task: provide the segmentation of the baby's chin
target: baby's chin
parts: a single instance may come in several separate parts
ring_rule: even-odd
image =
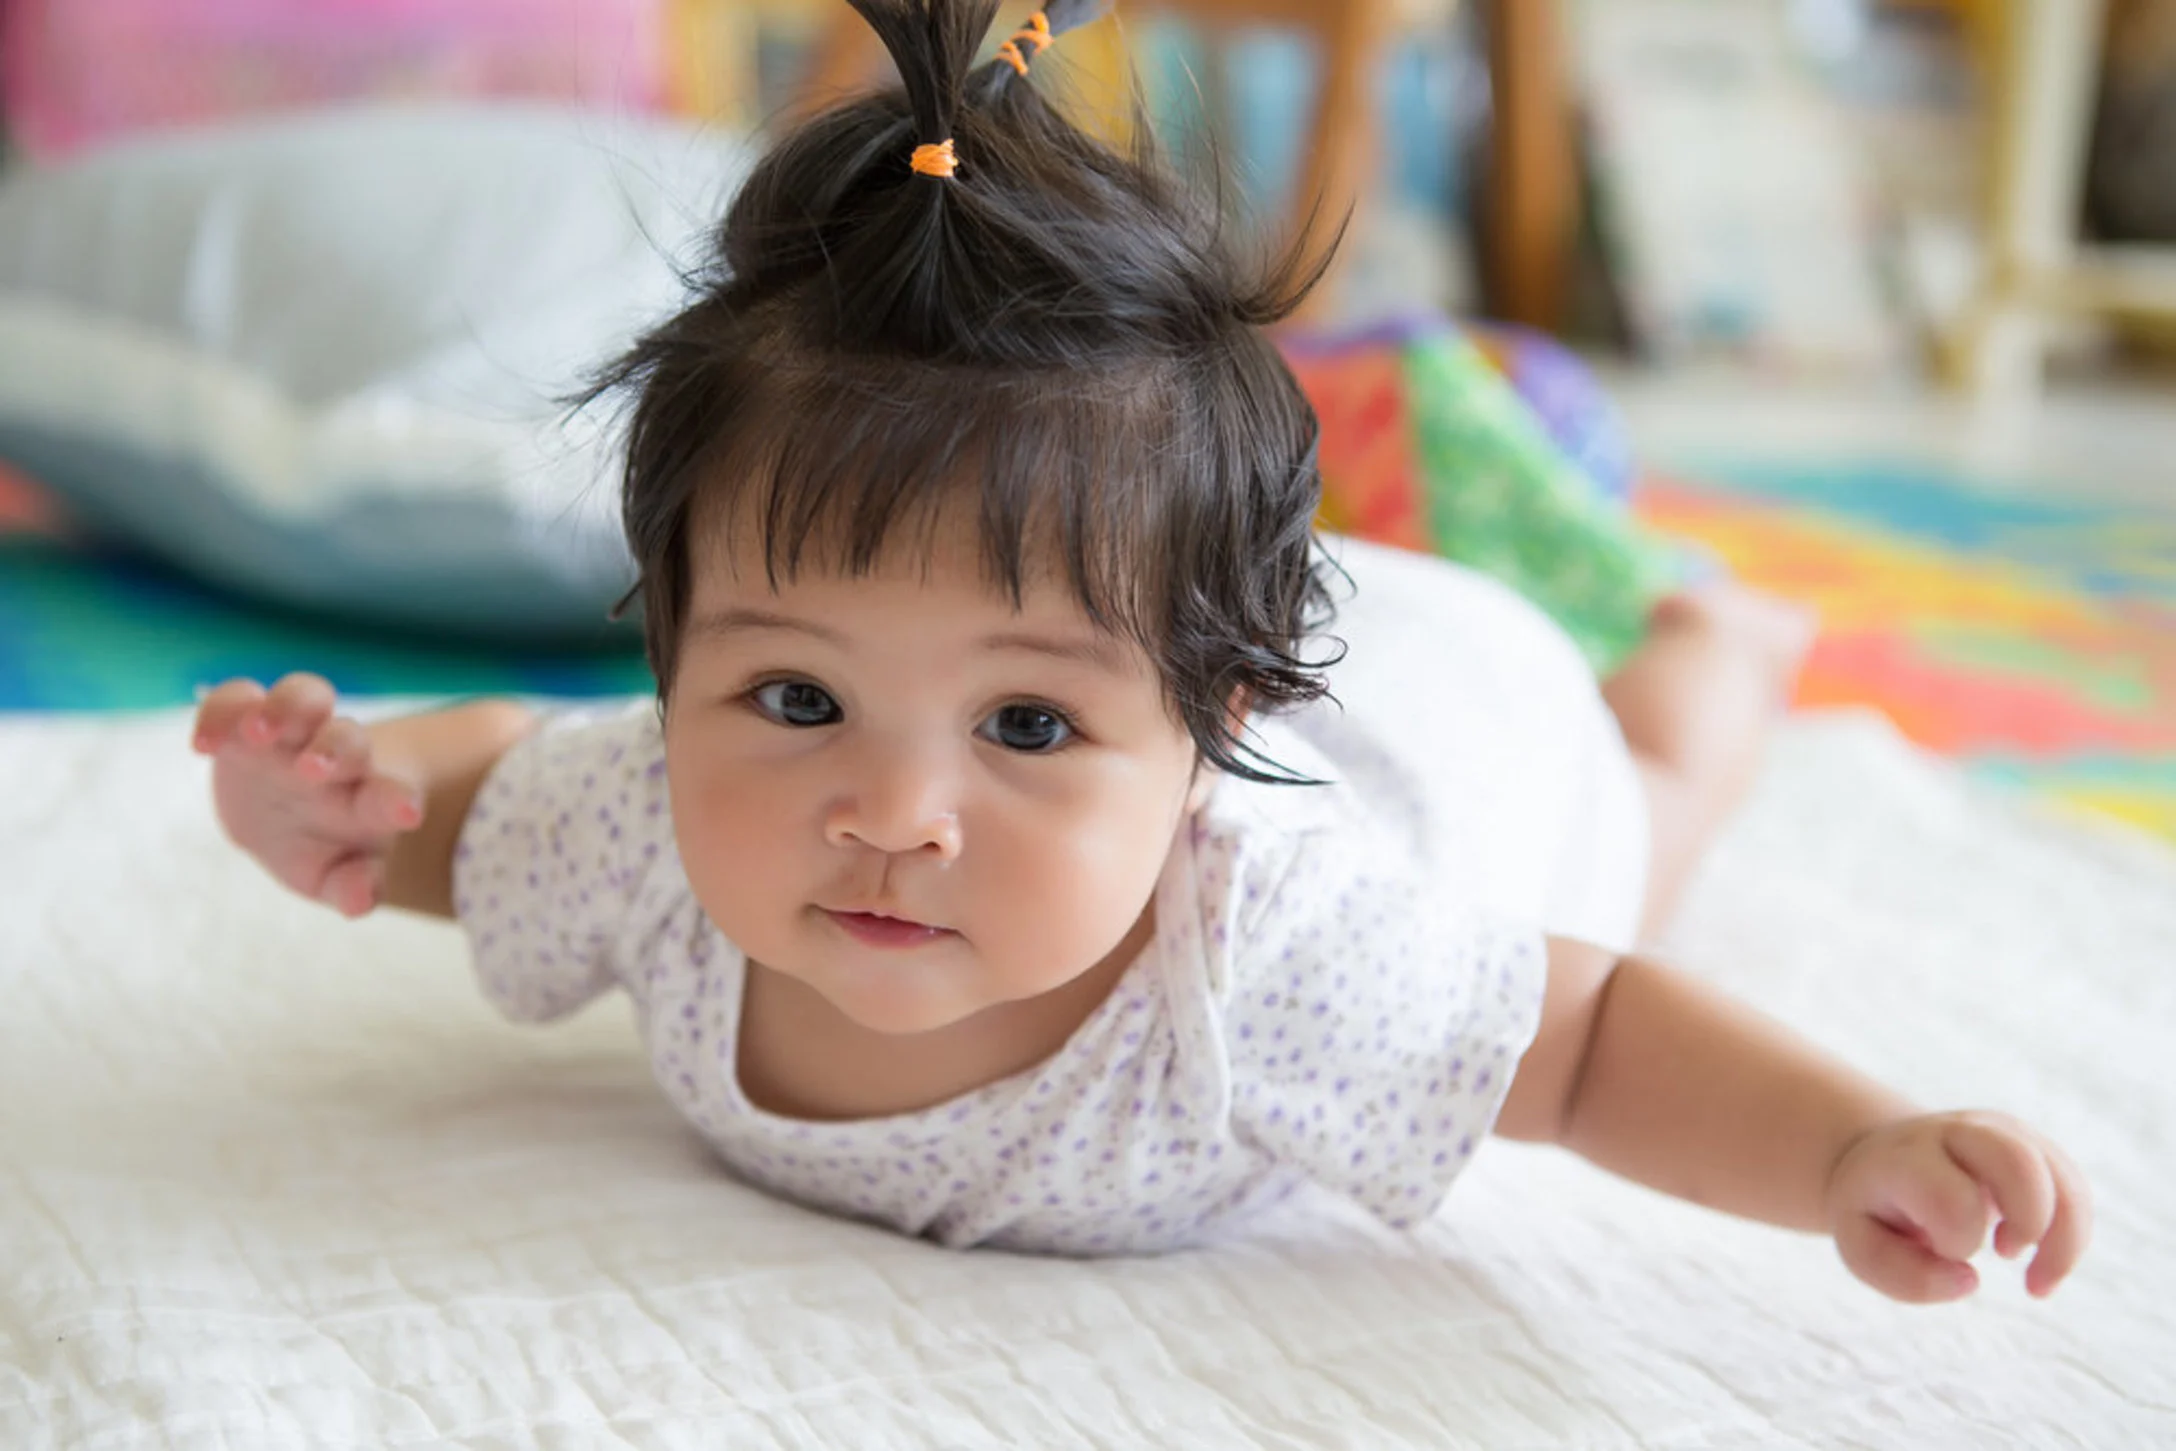
[[[862,996],[844,998],[826,993],[826,998],[841,1015],[863,1030],[886,1037],[909,1038],[937,1033],[957,1026],[976,1016],[987,1005],[940,1003],[885,997],[875,1000]]]
[[[957,984],[943,980],[942,972],[915,965],[902,964],[897,968],[872,974],[824,974],[804,979],[840,1015],[863,1030],[880,1035],[904,1038],[936,1033],[959,1025],[1000,1004],[979,994],[962,991]]]

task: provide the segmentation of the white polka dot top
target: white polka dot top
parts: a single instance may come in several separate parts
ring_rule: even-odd
[[[517,1021],[549,1020],[616,989],[627,993],[663,1092],[740,1177],[793,1200],[954,1245],[1085,1255],[1155,1251],[1194,1242],[1308,1181],[1338,1191],[1396,1227],[1431,1215],[1489,1130],[1536,1023],[1545,977],[1542,918],[1579,915],[1582,904],[1552,900],[1564,863],[1545,860],[1524,915],[1448,874],[1457,862],[1414,829],[1466,841],[1427,810],[1429,791],[1346,712],[1327,706],[1259,726],[1260,745],[1281,765],[1334,783],[1313,789],[1224,780],[1171,853],[1157,887],[1156,937],[1066,1045],[1042,1065],[924,1111],[860,1122],[801,1122],[763,1112],[742,1096],[735,1073],[745,960],[696,904],[674,847],[657,714],[648,703],[607,717],[556,720],[507,754],[481,790],[456,848],[456,904],[486,997]],[[1399,693],[1424,716],[1438,689]],[[1588,770],[1559,751],[1545,771]],[[1520,710],[1492,708],[1518,730]]]

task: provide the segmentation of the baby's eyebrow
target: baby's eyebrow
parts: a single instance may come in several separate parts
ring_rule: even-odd
[[[686,627],[686,636],[691,639],[704,638],[723,639],[752,630],[772,630],[802,633],[844,649],[850,643],[844,634],[829,627],[812,622],[749,607],[731,607],[704,613],[693,618]]]
[[[980,650],[1025,652],[1086,665],[1115,674],[1128,673],[1130,663],[1115,642],[1098,636],[1051,635],[1028,631],[1002,631],[985,636],[975,643]],[[686,628],[686,638],[723,640],[744,632],[768,630],[803,634],[845,650],[852,646],[848,635],[823,624],[752,607],[736,606],[706,612],[693,618]]]
[[[1127,673],[1128,661],[1112,641],[1096,636],[1049,636],[1028,632],[1001,632],[984,637],[978,643],[982,649],[994,651],[1003,650],[1030,652],[1068,661],[1085,664],[1116,674]]]

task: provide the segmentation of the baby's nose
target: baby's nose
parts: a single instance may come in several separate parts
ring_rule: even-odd
[[[854,772],[855,778],[833,803],[826,822],[826,838],[834,845],[856,844],[890,854],[926,853],[946,862],[957,857],[962,847],[956,772],[934,752],[892,749],[871,752]]]

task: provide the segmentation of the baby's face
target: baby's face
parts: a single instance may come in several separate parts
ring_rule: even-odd
[[[1191,740],[1168,708],[1153,665],[1139,649],[1095,630],[1061,579],[1032,582],[1019,609],[984,582],[971,533],[947,532],[928,566],[902,558],[861,579],[807,571],[772,591],[755,550],[717,538],[692,546],[693,588],[664,729],[677,844],[695,894],[720,930],[761,966],[805,983],[860,1026],[887,1033],[927,1032],[1058,988],[1142,942],[1154,885],[1180,826],[1206,792]]]

